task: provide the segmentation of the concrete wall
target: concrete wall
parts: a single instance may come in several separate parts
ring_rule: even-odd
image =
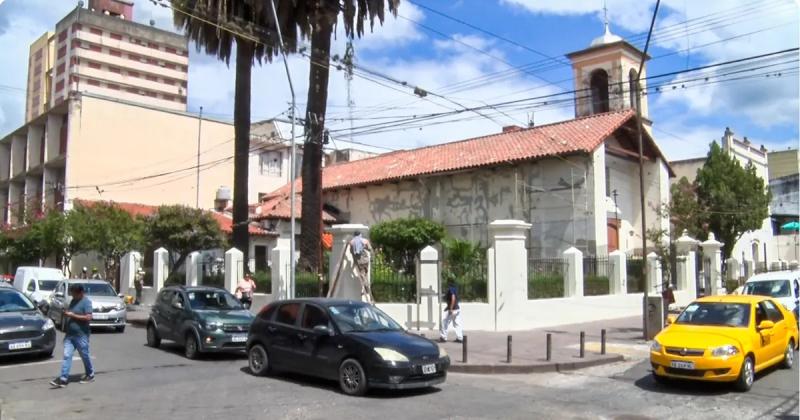
[[[768,152],[768,158],[769,174],[770,180],[800,173],[800,152],[797,148],[782,151]]]

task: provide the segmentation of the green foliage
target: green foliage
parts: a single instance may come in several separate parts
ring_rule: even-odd
[[[170,251],[171,272],[175,272],[183,263],[190,252],[209,249],[219,248],[223,245],[224,237],[215,218],[208,212],[198,209],[177,205],[160,206],[155,214],[145,219],[145,233],[149,243],[156,248],[163,247]]]
[[[610,287],[609,278],[606,276],[601,276],[589,275],[584,277],[584,295],[587,296],[608,295],[610,292]]]
[[[647,229],[647,238],[652,247],[652,251],[658,256],[658,259],[661,264],[662,274],[662,279],[656,279],[653,281],[653,285],[657,285],[666,282],[672,278],[672,268],[676,261],[675,262],[676,255],[673,251],[673,246],[671,243],[669,234],[666,230],[660,229]]]
[[[416,254],[426,246],[434,244],[442,240],[446,233],[444,226],[438,223],[423,218],[403,218],[379,223],[371,228],[370,237],[374,246],[381,249],[385,254],[390,264],[394,267],[409,273],[414,272],[414,263]]]
[[[256,284],[256,292],[260,293],[264,293],[268,294],[271,293],[271,273],[270,269],[265,271],[257,271],[253,273],[253,278]]]
[[[444,261],[442,272],[443,287],[451,283],[456,285],[461,301],[469,301],[486,302],[488,298],[487,293],[487,285],[486,250],[477,243],[459,239],[447,238],[442,243],[444,254]]]
[[[686,177],[682,177],[679,181],[670,187],[670,204],[668,205],[666,213],[669,218],[673,228],[672,230],[673,236],[680,236],[685,229],[692,238],[699,238],[704,236],[704,223],[702,219],[696,192],[696,186],[691,183]]]
[[[564,279],[563,274],[555,273],[542,273],[534,276],[530,276],[528,282],[528,299],[560,298],[564,296]]]

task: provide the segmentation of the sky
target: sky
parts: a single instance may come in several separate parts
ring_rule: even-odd
[[[593,39],[603,34],[603,0],[401,0],[398,17],[389,16],[354,42],[357,72],[349,86],[352,105],[348,107],[346,73],[335,69],[330,76],[327,124],[335,145],[349,140],[385,150],[412,148],[500,132],[505,125],[541,124],[574,118],[574,110],[569,94],[542,99],[532,99],[574,90],[572,72],[565,54],[587,48]],[[651,92],[647,98],[656,141],[670,160],[704,156],[711,141],[720,139],[726,127],[773,151],[798,146],[799,86],[796,51],[767,62],[743,62],[734,67],[713,67],[701,72],[681,73],[652,80],[666,85],[660,92]],[[654,76],[798,47],[798,5],[790,0],[662,0],[650,48],[646,74]],[[4,76],[0,82],[0,137],[23,124],[29,45],[77,5],[77,0],[0,0],[0,67]],[[205,116],[232,120],[235,71],[191,45],[187,104],[191,113],[203,106]],[[252,121],[276,117],[288,117],[291,101],[285,70],[279,57],[252,70]],[[607,15],[611,30],[642,50],[656,1],[646,0],[607,0]],[[309,60],[301,55],[289,56],[289,67],[297,95],[297,115],[304,114],[308,84]],[[136,0],[134,19],[145,24],[153,20],[158,28],[173,30],[171,10],[154,4],[149,0]],[[343,57],[347,41],[339,24],[332,53]],[[374,132],[369,125],[404,120],[390,129]],[[525,106],[503,107],[495,104],[526,99]],[[418,119],[425,114],[449,112],[449,116],[426,120]],[[424,99],[414,95],[414,86],[430,92]],[[481,106],[479,113],[462,110]]]

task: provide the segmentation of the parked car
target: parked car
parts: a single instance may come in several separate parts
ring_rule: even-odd
[[[18,268],[14,277],[13,286],[19,291],[23,293],[37,303],[48,300],[59,281],[63,280],[64,276],[61,270],[56,268],[23,266]]]
[[[0,356],[5,356],[23,354],[39,354],[48,357],[52,356],[56,340],[53,322],[42,315],[32,300],[11,286],[0,282]]]
[[[69,289],[72,285],[79,284],[83,285],[85,294],[92,303],[92,319],[89,327],[100,327],[113,328],[118,332],[124,332],[127,320],[127,307],[124,301],[107,281],[98,279],[70,279],[59,282],[47,305],[46,310],[49,318],[53,320],[63,332],[67,320],[63,315],[64,310],[68,309],[71,298],[69,294]]]
[[[240,352],[246,349],[247,334],[254,316],[227,290],[211,287],[197,287],[171,286],[163,289],[158,295],[147,322],[147,344],[152,347],[158,347],[164,338],[183,345],[185,357],[195,359],[201,354],[207,352]]]
[[[373,305],[355,301],[319,298],[276,301],[263,308],[252,324],[247,342],[249,366],[254,375],[265,375],[274,370],[292,371],[338,381],[342,391],[349,395],[363,395],[370,388],[404,389],[430,387],[445,382],[450,360],[445,350],[432,341],[407,332],[389,316]]]
[[[742,290],[742,294],[751,295],[759,295],[772,297],[784,306],[798,318],[798,307],[800,307],[800,271],[783,271],[758,274],[752,277],[746,281]]]
[[[738,390],[747,391],[752,387],[756,373],[777,364],[790,369],[793,365],[798,342],[798,329],[793,314],[772,298],[761,296],[739,295],[703,297],[689,304],[675,320],[669,319],[670,324],[655,337],[651,346],[650,355],[654,378],[661,383],[670,378],[717,382],[733,382]]]

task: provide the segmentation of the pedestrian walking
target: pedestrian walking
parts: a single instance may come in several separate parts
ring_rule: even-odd
[[[250,309],[252,302],[252,296],[256,289],[256,284],[253,279],[250,273],[245,274],[244,278],[238,282],[235,294],[245,308],[246,309]]]
[[[102,278],[97,268],[98,267],[94,267],[93,266],[92,271],[91,279],[102,279]]]
[[[90,333],[90,322],[92,318],[92,303],[84,294],[83,284],[76,284],[71,286],[69,291],[72,298],[67,310],[62,313],[66,319],[65,334],[63,342],[64,352],[60,376],[49,382],[52,386],[60,388],[67,386],[74,353],[77,350],[84,365],[85,374],[79,383],[89,383],[95,380],[95,372],[91,360],[89,343]]]
[[[134,281],[135,293],[135,298],[134,305],[140,305],[142,296],[143,284],[144,270],[139,269],[136,274]]]
[[[456,335],[456,342],[460,343],[463,339],[463,326],[457,289],[456,285],[452,282],[450,282],[445,297],[446,306],[444,311],[446,312],[445,316],[442,322],[440,333],[440,342],[446,342],[450,325],[452,322]]]
[[[88,268],[84,266],[85,267],[82,267],[81,273],[79,277],[81,279],[88,279],[89,277],[88,272]]]
[[[673,286],[666,281],[662,286],[663,287],[662,296],[664,312],[664,317],[665,322],[669,314],[669,309],[670,305],[676,302],[673,290]]]

